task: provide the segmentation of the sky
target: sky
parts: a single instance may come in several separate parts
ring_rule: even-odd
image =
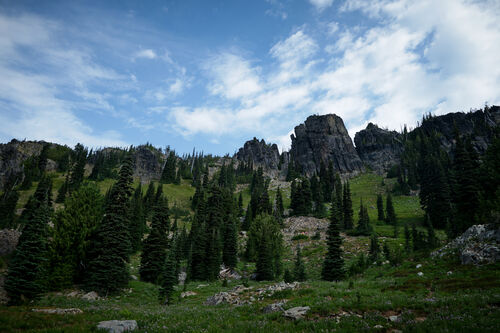
[[[370,122],[389,129],[400,130],[405,124],[412,128],[426,113],[439,114],[477,109],[500,102],[500,0],[420,0],[299,0],[65,1],[46,1],[0,0],[0,142],[9,142],[12,138],[55,142],[72,146],[79,142],[91,147],[139,145],[148,142],[158,147],[170,146],[181,154],[195,150],[219,155],[232,154],[247,141],[254,137],[278,144],[280,149],[289,150],[294,127],[311,115],[333,113],[342,117],[351,137]]]

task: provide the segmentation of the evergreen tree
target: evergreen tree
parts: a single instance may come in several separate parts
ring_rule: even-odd
[[[342,244],[342,238],[340,234],[340,216],[335,199],[332,203],[330,222],[327,232],[327,253],[323,263],[322,274],[322,279],[328,281],[338,281],[343,279],[345,273],[344,270],[344,263],[341,246]]]
[[[91,261],[90,260],[86,282],[86,289],[93,290],[103,295],[116,293],[128,285],[129,274],[127,264],[129,260],[130,247],[128,227],[129,223],[127,213],[129,198],[131,194],[132,175],[133,173],[130,154],[125,160],[120,169],[118,181],[113,186],[111,190],[109,199],[105,209],[105,214],[99,227],[98,228]]]
[[[405,244],[405,249],[407,253],[409,253],[411,249],[410,245],[411,235],[409,230],[408,225],[406,222],[404,225]]]
[[[12,174],[11,174],[4,185],[3,192],[0,198],[0,229],[7,228],[13,228],[15,224],[15,213],[16,207],[19,197],[19,195],[15,187],[17,185],[18,177]]]
[[[177,266],[177,260],[175,251],[171,250],[166,257],[162,270],[160,279],[159,300],[160,304],[165,305],[170,305],[171,303],[172,295],[174,291],[174,286],[178,283]],[[176,248],[172,245],[172,249]]]
[[[245,231],[247,231],[250,229],[252,220],[253,220],[251,205],[249,204],[246,211],[245,216],[241,229]]]
[[[46,282],[47,274],[46,270],[47,250],[48,225],[50,214],[50,210],[48,206],[48,189],[45,184],[39,185],[36,192],[31,198],[30,211],[26,215],[25,226],[19,240],[8,267],[8,270],[4,286],[12,304],[19,304],[29,300],[36,299],[46,290]]]
[[[388,192],[386,199],[386,215],[385,213],[387,223],[392,225],[396,225],[397,218],[396,217],[395,211],[393,205],[392,199],[392,195],[389,193]]]
[[[237,254],[237,240],[238,242],[237,235],[237,228],[236,223],[234,219],[230,219],[230,220],[226,222],[226,227],[224,239],[223,250],[223,261],[226,267],[232,268],[236,267],[238,261]]]
[[[242,217],[244,213],[243,206],[243,201],[242,192],[239,193],[238,202],[238,217]]]
[[[155,185],[154,182],[150,182],[143,200],[143,204],[144,210],[146,216],[150,216],[152,212],[152,208],[154,207],[155,189]]]
[[[162,173],[160,181],[161,183],[170,184],[175,182],[176,178],[176,167],[177,159],[175,155],[175,152],[171,151],[168,156]]]
[[[284,274],[283,279],[285,283],[290,283],[294,281],[294,279],[289,269],[287,268],[286,267]]]
[[[87,155],[88,151],[84,146],[78,143],[75,147],[73,154],[73,165],[71,170],[69,180],[68,187],[69,193],[77,189],[83,181],[85,169],[85,165],[87,160]]]
[[[190,280],[204,280],[206,276],[206,267],[205,263],[206,243],[206,202],[202,199],[198,205],[189,236],[190,241],[188,265],[187,278]]]
[[[368,236],[372,233],[373,229],[370,224],[368,212],[367,208],[363,205],[362,199],[361,198],[359,214],[359,219],[358,224],[356,228],[356,234],[360,235],[364,235]]]
[[[335,173],[335,194],[336,198],[337,210],[339,212],[340,222],[338,223],[343,224],[344,219],[343,216],[343,191],[342,184],[339,173]]]
[[[383,199],[381,194],[378,194],[377,197],[377,205],[378,217],[378,221],[385,221],[384,207],[383,203]]]
[[[259,245],[258,252],[258,258],[256,264],[256,268],[257,280],[262,281],[269,281],[274,279],[274,273],[272,259],[273,261],[269,236],[267,234],[263,234]]]
[[[431,221],[427,214],[426,214],[424,218],[424,224],[427,229],[427,242],[430,249],[431,247],[431,249],[436,247],[437,243],[435,232]]]
[[[345,230],[351,230],[354,228],[353,215],[352,201],[349,181],[346,181],[346,182],[344,186],[343,196],[344,194],[343,203],[343,226]]]
[[[146,217],[144,212],[142,192],[142,187],[140,183],[136,188],[130,202],[130,223],[129,228],[131,248],[131,253],[135,253],[141,248],[141,244],[144,233],[146,229]]]
[[[90,250],[91,241],[102,218],[103,214],[103,204],[104,200],[98,187],[94,184],[88,183],[84,183],[66,199],[64,209],[58,211],[54,220],[54,225],[52,237],[53,239],[50,245],[50,287],[55,290],[70,287],[75,283],[82,283],[82,278],[85,274],[88,266],[88,254]]]
[[[377,234],[374,232],[373,232],[370,239],[370,243],[369,258],[371,262],[374,262],[378,260],[380,252],[380,246],[379,246]]]
[[[65,182],[62,184],[58,191],[58,194],[56,198],[56,203],[64,203],[68,190],[69,182],[69,173],[68,175],[67,173]]]
[[[296,258],[294,268],[294,275],[295,281],[297,281],[301,282],[306,281],[307,278],[305,270],[305,266],[302,260],[300,247],[297,244],[296,253]]]
[[[166,252],[168,244],[169,214],[168,203],[166,197],[160,196],[154,209],[151,230],[147,238],[143,242],[143,249],[141,255],[141,262],[139,272],[141,280],[146,282],[157,283],[166,259]]]

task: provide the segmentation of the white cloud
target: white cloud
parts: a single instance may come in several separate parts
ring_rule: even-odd
[[[178,95],[179,94],[184,90],[185,84],[181,79],[177,78],[174,83],[172,83],[169,87],[169,92],[174,95]]]
[[[157,55],[155,51],[151,49],[144,49],[139,51],[134,54],[134,58],[138,58],[153,59],[157,58]],[[168,54],[166,54],[167,58],[168,60]]]
[[[321,11],[329,7],[333,4],[333,0],[309,0],[309,1],[317,10]]]
[[[10,140],[12,137],[51,141],[71,145],[81,142],[94,147],[106,145],[122,147],[125,143],[116,131],[104,130],[99,134],[78,118],[74,111],[76,107],[83,109],[89,107],[109,111],[113,111],[105,95],[88,89],[88,82],[105,82],[123,79],[122,76],[109,69],[99,66],[92,61],[90,56],[82,51],[61,46],[54,38],[61,29],[56,23],[30,15],[14,17],[0,15],[0,78],[0,124],[0,137],[4,140]],[[69,88],[79,99],[65,99],[61,97]],[[44,71],[31,72],[31,68],[43,68]],[[28,56],[36,51],[36,60]]]
[[[253,95],[257,93],[262,89],[259,80],[258,73],[258,69],[252,67],[250,62],[235,54],[229,53],[223,53],[211,58],[204,66],[204,67],[211,77],[211,83],[207,86],[210,93],[214,95],[220,95],[230,99],[236,99]]]

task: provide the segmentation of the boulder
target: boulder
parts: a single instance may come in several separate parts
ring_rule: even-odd
[[[181,298],[183,298],[191,296],[197,295],[197,293],[192,291],[185,291],[187,292],[182,292],[181,294]]]
[[[111,333],[120,333],[130,331],[132,331],[138,328],[137,323],[135,320],[113,320],[109,321],[102,321],[98,323],[97,329],[106,330]]]
[[[305,315],[310,309],[309,305],[304,307],[296,307],[286,310],[283,314],[284,317],[294,320],[297,320],[303,318]]]
[[[84,300],[91,301],[92,301],[100,299],[100,298],[96,292],[92,291],[87,293],[80,297]]]
[[[500,261],[500,228],[495,226],[494,224],[487,224],[485,225],[476,225],[472,226],[461,235],[442,248],[431,253],[431,257],[442,257],[448,255],[453,255],[457,252],[462,264],[471,264],[476,265],[494,263]]]
[[[270,313],[277,312],[282,312],[284,311],[283,306],[286,303],[284,302],[278,302],[280,303],[276,303],[270,304],[263,308],[262,312],[266,314]]]

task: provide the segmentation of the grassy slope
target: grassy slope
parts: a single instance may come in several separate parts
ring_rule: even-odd
[[[54,293],[48,295],[37,303],[26,307],[0,307],[0,331],[62,332],[75,331],[92,331],[99,321],[115,319],[137,319],[141,332],[172,331],[193,331],[216,332],[223,330],[238,332],[256,331],[275,332],[336,330],[357,332],[381,325],[380,331],[395,329],[419,332],[431,331],[476,332],[498,331],[500,324],[500,297],[499,264],[480,267],[462,266],[452,259],[438,260],[408,258],[400,267],[376,266],[369,269],[362,275],[351,279],[352,285],[348,282],[330,283],[318,280],[324,246],[322,242],[296,241],[288,248],[285,258],[289,267],[293,265],[292,249],[297,242],[302,242],[304,246],[303,254],[310,279],[299,290],[282,292],[254,304],[237,307],[222,305],[216,307],[202,305],[206,298],[217,292],[230,289],[239,282],[232,282],[225,288],[219,283],[192,282],[185,289],[195,291],[197,295],[177,301],[171,307],[163,307],[157,304],[157,286],[139,281],[130,281],[130,290],[120,296],[92,302],[67,297]],[[376,223],[376,192],[382,190],[380,177],[373,175],[363,175],[352,180],[351,184],[356,220],[360,197],[368,204],[370,216],[376,231],[382,236],[380,240],[390,242],[393,247],[403,243],[403,238],[392,239],[392,227]],[[310,306],[311,310],[304,320],[293,322],[285,319],[279,313],[262,314],[263,306],[287,298],[286,308],[297,306]],[[397,215],[403,223],[421,220],[422,214],[416,197],[395,197],[394,202]],[[184,182],[181,186],[165,185],[165,193],[172,198],[169,202],[178,201],[179,206],[189,205],[189,198],[195,191]],[[80,315],[50,315],[30,312],[33,307],[78,307],[85,312]],[[343,247],[350,253],[366,249],[367,237],[347,238]],[[131,263],[131,273],[137,275],[138,257],[134,256]],[[401,315],[403,320],[398,323],[389,322],[386,318],[391,315]],[[335,316],[342,312],[351,313],[336,322]],[[249,282],[251,286],[257,287],[266,283]],[[417,275],[420,270],[425,274],[422,278]],[[419,269],[415,269],[418,263],[424,265]],[[345,256],[348,262],[352,254]],[[109,185],[101,184],[103,190]],[[201,283],[208,285],[198,288]]]

